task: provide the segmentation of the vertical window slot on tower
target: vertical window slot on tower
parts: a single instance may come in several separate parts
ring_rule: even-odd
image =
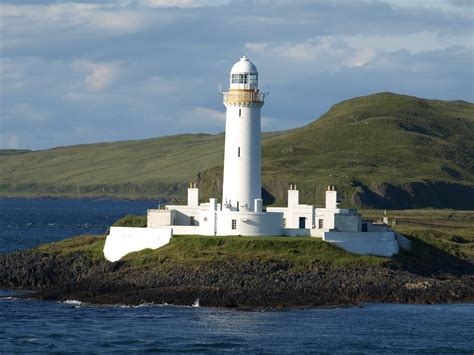
[[[241,109],[239,107],[239,117],[241,117]]]
[[[238,157],[240,157],[240,147],[238,147]]]

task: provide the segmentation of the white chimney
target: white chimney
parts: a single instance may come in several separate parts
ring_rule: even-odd
[[[198,186],[194,183],[190,183],[190,187],[188,189],[188,199],[187,197],[188,206],[199,206],[199,189],[195,186]]]
[[[326,196],[325,205],[326,209],[336,209],[338,208],[337,197],[337,192],[335,186],[328,186],[328,190],[326,192]]]
[[[299,190],[296,189],[296,185],[290,185],[290,189],[288,191],[288,207],[297,206],[299,205]]]

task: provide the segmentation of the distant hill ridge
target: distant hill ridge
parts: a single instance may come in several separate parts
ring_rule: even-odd
[[[297,183],[303,203],[322,204],[324,187],[335,184],[341,192],[343,205],[379,208],[418,208],[422,207],[474,209],[474,104],[462,101],[430,100],[390,93],[379,93],[339,102],[318,119],[303,127],[294,130],[262,134],[262,173],[264,197],[267,203],[285,203],[289,183]],[[198,179],[204,199],[210,196],[220,196],[224,141],[224,134],[183,134],[152,139],[71,146],[39,151],[15,153],[0,151],[0,196],[57,196],[80,197],[105,196],[127,198],[183,198],[187,182]]]

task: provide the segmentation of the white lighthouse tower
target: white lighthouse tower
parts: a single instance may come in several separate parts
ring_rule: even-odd
[[[223,185],[223,210],[236,211],[253,211],[260,210],[262,202],[261,197],[261,121],[260,110],[264,103],[264,94],[258,90],[258,74],[256,66],[244,56],[233,65],[230,75],[230,88],[228,92],[223,92],[223,100],[226,108],[225,149]]]

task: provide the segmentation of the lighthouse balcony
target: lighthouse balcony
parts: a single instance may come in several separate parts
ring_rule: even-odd
[[[227,92],[223,92],[224,104],[229,106],[240,105],[255,105],[259,106],[263,105],[264,101],[265,94],[258,90],[250,89],[232,89]]]

